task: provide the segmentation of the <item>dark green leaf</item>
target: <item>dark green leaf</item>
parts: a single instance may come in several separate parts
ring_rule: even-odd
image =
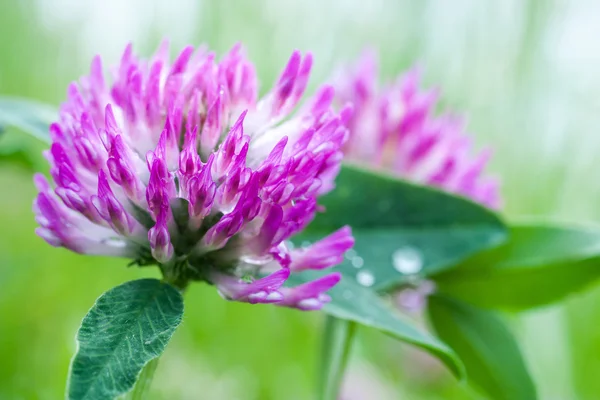
[[[485,391],[492,399],[501,400],[535,400],[537,396],[535,387],[525,365],[521,353],[513,336],[500,318],[495,314],[489,311],[482,310],[457,300],[441,296],[432,296],[429,300],[429,311],[432,323],[440,338],[453,348],[465,365],[468,381]]]
[[[328,211],[318,215],[299,241],[307,240],[312,241],[346,224],[351,226],[356,240],[356,255],[338,268],[347,276],[355,277],[359,271],[368,270],[373,276],[373,289],[386,290],[406,282],[415,271],[427,275],[446,269],[474,253],[500,244],[505,238],[505,229],[499,218],[491,211],[466,199],[427,187],[413,184],[392,177],[350,166],[344,166],[336,181],[336,189],[319,201]]]
[[[68,388],[68,398],[72,400],[91,400],[112,399],[131,390],[143,367],[162,353],[182,318],[183,312],[183,299],[181,293],[170,285],[155,279],[141,279],[120,285],[103,294],[85,317],[77,335],[78,349],[71,366]]]
[[[57,112],[53,107],[34,101],[18,98],[1,96],[0,99],[0,131],[12,126],[25,132],[46,143],[50,142],[48,129],[50,124],[57,119]]]
[[[325,323],[318,376],[317,395],[317,400],[337,400],[343,378],[356,327],[356,323],[351,321],[341,319],[331,316],[327,316]]]
[[[434,337],[418,328],[413,322],[403,317],[382,300],[375,292],[356,283],[351,279],[346,277],[327,293],[331,296],[331,302],[325,305],[323,311],[328,314],[341,319],[355,322],[381,331],[400,340],[417,346],[431,353],[445,363],[456,376],[461,377],[463,373],[462,364],[451,349]],[[302,273],[292,275],[288,281],[292,285],[302,284],[321,275],[314,271],[307,271]]]
[[[583,289],[600,279],[600,230],[596,228],[587,228],[559,225],[538,225],[531,223],[512,227],[510,239],[506,244],[496,249],[479,254],[466,261],[457,268],[443,273],[435,277],[439,290],[483,307],[522,310],[547,304],[561,299],[570,294]]]

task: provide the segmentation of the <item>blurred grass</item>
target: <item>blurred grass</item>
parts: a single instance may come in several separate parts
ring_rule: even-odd
[[[414,2],[389,0],[305,1],[155,1],[0,0],[0,93],[26,96],[59,105],[70,81],[85,73],[93,54],[104,54],[106,64],[115,63],[126,42],[132,40],[140,52],[147,55],[166,34],[177,47],[205,42],[221,53],[241,39],[256,64],[266,91],[293,49],[313,50],[316,61],[311,87],[328,76],[332,68],[355,57],[367,44],[380,50],[383,74],[389,78],[418,61],[424,67],[426,83],[443,88],[443,104],[466,114],[477,143],[495,148],[492,171],[502,177],[508,218],[532,215],[596,221],[600,215],[600,186],[594,179],[600,142],[597,131],[600,124],[600,55],[594,40],[600,32],[594,21],[600,11],[593,1],[567,2],[514,0],[483,2],[475,0]],[[0,305],[0,399],[61,399],[78,323],[97,297],[108,288],[126,280],[154,274],[152,270],[125,268],[125,261],[83,257],[50,247],[34,235],[35,224],[30,209],[35,192],[31,180],[31,168],[45,170],[40,145],[13,132],[0,139],[1,149],[16,148],[21,164],[0,162]],[[226,303],[207,285],[196,285],[189,290],[185,320],[159,367],[154,395],[158,399],[310,399],[321,316],[276,308]],[[600,322],[600,289],[572,297],[566,304],[536,311],[514,320],[543,399],[596,399],[600,389],[600,335],[595,328]],[[377,365],[375,377],[365,385],[385,393],[398,393],[400,399],[472,399],[478,396],[456,382],[435,362],[375,332],[362,331],[353,359],[352,380],[360,381],[365,363]]]

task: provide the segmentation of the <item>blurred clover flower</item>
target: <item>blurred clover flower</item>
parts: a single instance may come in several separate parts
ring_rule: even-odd
[[[472,140],[465,131],[464,122],[460,117],[450,114],[434,115],[438,97],[438,90],[423,90],[419,88],[420,78],[419,70],[414,68],[380,88],[378,84],[378,68],[376,54],[372,51],[366,51],[356,64],[339,72],[335,77],[336,101],[341,104],[349,102],[354,105],[354,111],[347,124],[350,135],[343,148],[346,160],[387,170],[407,180],[426,185],[434,186],[446,191],[462,195],[491,208],[498,209],[501,204],[498,181],[482,173],[492,153],[488,148],[474,155]],[[407,312],[419,315],[427,304],[427,297],[436,290],[433,281],[416,279],[410,286],[400,289],[396,295],[397,306]]]
[[[307,248],[293,250],[284,242],[311,222],[318,209],[316,197],[331,190],[340,167],[343,146],[348,135],[345,125],[351,114],[350,106],[334,113],[331,104],[335,94],[331,86],[322,87],[293,117],[287,118],[302,97],[311,70],[312,56],[294,52],[275,86],[264,98],[257,100],[258,83],[253,65],[246,59],[241,46],[236,46],[217,63],[213,53],[187,46],[170,65],[169,46],[165,42],[150,60],[137,59],[128,45],[110,83],[105,81],[100,57],[93,59],[90,75],[69,86],[67,101],[62,105],[59,121],[50,127],[52,145],[47,154],[54,186],[41,175],[34,177],[39,193],[33,207],[40,227],[35,232],[53,246],[63,246],[77,253],[129,257],[138,265],[158,264],[167,280],[182,287],[192,280],[203,280],[214,284],[225,298],[250,303],[273,303],[305,310],[317,310],[330,298],[324,293],[337,283],[341,276],[336,272],[294,288],[282,287],[291,273],[308,269],[325,269],[341,262],[345,251],[354,246],[350,230],[347,226]]]
[[[336,76],[336,98],[341,103],[351,102],[354,106],[354,112],[348,124],[350,136],[344,147],[345,156],[348,160],[368,164],[390,170],[407,180],[438,187],[449,192],[460,194],[489,207],[496,208],[500,207],[499,183],[494,179],[483,175],[483,170],[492,154],[488,148],[476,155],[472,154],[472,139],[465,133],[464,121],[459,117],[450,114],[434,115],[438,94],[437,90],[420,90],[419,85],[419,70],[414,68],[382,88],[378,87],[378,68],[374,52],[365,52],[355,67],[346,69]]]

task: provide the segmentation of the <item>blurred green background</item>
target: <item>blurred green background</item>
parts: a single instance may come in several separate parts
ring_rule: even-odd
[[[568,1],[474,0],[436,1],[382,0],[266,0],[262,1],[198,0],[0,0],[0,94],[25,96],[58,105],[65,97],[67,84],[87,72],[94,53],[102,54],[107,65],[117,61],[126,43],[132,41],[141,54],[148,55],[166,35],[175,46],[206,43],[221,54],[238,41],[243,41],[267,89],[294,48],[314,51],[316,62],[311,84],[327,78],[333,68],[356,57],[366,45],[380,50],[383,73],[388,78],[417,62],[424,68],[426,84],[442,87],[444,105],[465,113],[478,144],[496,148],[491,171],[502,177],[507,219],[536,215],[593,222],[600,217],[600,182],[595,180],[600,148],[600,24],[600,4],[592,0]],[[41,145],[12,131],[0,139],[0,154],[12,154],[0,161],[0,399],[61,399],[78,323],[97,297],[112,286],[154,272],[124,267],[124,261],[84,257],[48,246],[34,235],[32,169],[46,171]],[[212,288],[196,284],[188,290],[186,317],[159,366],[153,392],[156,399],[300,400],[311,399],[322,315],[224,302]],[[543,400],[597,399],[600,392],[600,285],[594,290],[570,298],[566,303],[512,318]],[[434,360],[379,334],[362,329],[351,361],[345,400],[430,399],[478,399],[478,395],[456,381]]]

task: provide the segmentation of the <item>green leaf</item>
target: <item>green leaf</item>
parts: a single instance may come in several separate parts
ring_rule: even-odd
[[[531,223],[512,226],[509,242],[499,248],[479,254],[463,263],[457,268],[434,277],[440,291],[483,307],[513,310],[523,310],[548,304],[557,301],[594,283],[600,278],[600,229],[561,225],[541,225]]]
[[[12,97],[0,96],[0,132],[8,127],[15,127],[25,132],[46,143],[50,143],[49,131],[48,130],[50,124],[57,119],[57,112],[53,107],[37,102],[25,99]]]
[[[44,169],[48,162],[41,157],[42,151],[46,146],[38,141],[24,140],[23,135],[15,131],[0,132],[0,163],[7,163],[20,166],[32,171]]]
[[[344,374],[356,327],[356,323],[351,321],[340,319],[327,315],[325,325],[321,353],[320,364],[318,369],[319,373],[317,377],[317,400],[335,400],[338,398],[340,387]]]
[[[533,400],[537,398],[536,389],[528,372],[520,351],[514,338],[501,319],[495,314],[444,296],[435,295],[430,297],[428,304],[431,321],[440,338],[453,348],[464,363],[466,368],[468,381],[482,389],[493,399],[500,400]]]
[[[78,350],[72,362],[68,386],[68,399],[73,400],[91,400],[112,399],[131,390],[143,367],[162,353],[175,330],[181,322],[183,313],[183,299],[181,293],[172,286],[155,279],[141,279],[123,284],[110,290],[102,295],[85,317],[77,334]]]
[[[345,277],[338,284],[327,293],[331,298],[331,302],[325,305],[322,311],[337,318],[353,322],[379,330],[402,341],[415,345],[427,351],[441,360],[458,378],[463,376],[463,367],[453,350],[433,336],[417,327],[414,322],[402,316],[382,300],[375,292],[356,283],[352,279]],[[293,274],[288,280],[288,284],[295,286],[315,279],[321,275],[318,271],[306,271],[299,274]]]
[[[319,201],[326,209],[325,213],[319,214],[299,240],[313,241],[347,224],[351,226],[356,242],[355,247],[356,255],[353,260],[346,260],[339,268],[345,276],[356,277],[358,271],[367,270],[373,275],[373,288],[377,290],[387,290],[407,282],[416,271],[425,276],[444,270],[476,252],[498,245],[505,239],[506,233],[503,223],[493,212],[469,200],[428,187],[417,185],[391,177],[352,166],[345,165],[336,181],[336,189]]]
[[[4,143],[0,142],[0,162],[7,163],[15,165],[19,165],[29,170],[34,170],[34,161],[32,155],[23,149],[14,147],[4,146]]]

